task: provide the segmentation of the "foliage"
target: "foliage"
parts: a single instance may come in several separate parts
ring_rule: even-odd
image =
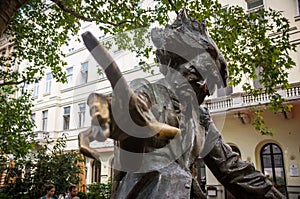
[[[4,193],[1,193],[0,191],[0,199],[13,199],[13,197],[8,195]]]
[[[36,146],[34,151],[28,154],[27,157],[15,160],[15,164],[14,167],[8,167],[7,169],[6,184],[8,185],[3,192],[15,198],[21,198],[26,197],[33,198],[37,198],[43,195],[44,187],[49,184],[54,184],[56,188],[56,193],[64,193],[67,191],[69,184],[76,184],[80,181],[79,174],[82,172],[78,162],[82,161],[79,154],[75,152],[71,152],[65,153],[64,150],[66,141],[66,137],[64,136],[55,141],[51,141],[48,137],[45,142]]]
[[[87,193],[83,192],[78,192],[77,196],[81,199],[88,199],[88,197]]]
[[[13,97],[17,88],[15,88],[11,85],[7,85],[0,87],[0,107],[1,111],[0,118],[0,127],[1,131],[0,136],[0,162],[6,162],[7,154],[13,154],[17,158],[25,155],[29,149],[31,149],[34,144],[33,140],[33,136],[32,129],[34,125],[30,117],[32,104],[26,102],[30,101],[30,95],[24,91],[18,98]]]
[[[110,180],[107,184],[103,183],[94,183],[88,186],[88,199],[109,199],[111,195],[112,184]]]

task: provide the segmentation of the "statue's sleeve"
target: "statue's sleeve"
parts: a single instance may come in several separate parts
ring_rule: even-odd
[[[204,145],[200,154],[200,158],[202,158],[206,156],[213,148],[221,136],[215,125],[212,120],[210,116],[210,114],[207,108],[205,107],[201,107],[199,108],[200,116],[200,125],[204,127],[206,131],[205,134],[205,138]]]
[[[237,198],[242,199],[266,199],[270,198],[275,199],[281,199],[285,198],[272,184],[260,171],[257,171],[252,163],[241,160],[239,155],[237,153],[233,152],[230,146],[224,143],[219,132],[210,118],[208,111],[199,110],[202,115],[200,118],[200,124],[206,128],[206,138],[205,142],[204,147],[200,155],[204,161],[206,165],[221,184],[230,192]]]
[[[232,151],[231,147],[223,142],[220,137],[212,149],[203,159],[207,166],[222,185],[235,196],[240,199],[252,199],[256,198],[263,199],[281,199],[285,198],[272,184],[261,172],[256,170],[252,163],[241,160],[238,154]]]

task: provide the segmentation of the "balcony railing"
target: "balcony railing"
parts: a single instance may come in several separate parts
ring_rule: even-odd
[[[212,112],[226,111],[228,109],[245,107],[246,106],[250,106],[269,103],[270,99],[269,95],[265,93],[262,93],[256,96],[251,95],[243,93],[237,93],[221,98],[217,98],[206,100],[203,104]],[[280,90],[280,89],[277,91],[281,96],[287,100],[287,101],[296,99],[300,99],[300,83],[296,83],[298,84],[292,84],[291,87],[285,90]]]
[[[231,98],[225,98],[227,99],[215,100],[211,101],[207,101],[205,102],[206,106],[209,110],[224,109],[225,109],[229,108],[233,106],[233,99]]]
[[[269,95],[265,93],[262,93],[256,96],[250,95],[244,95],[242,96],[242,100],[244,104],[250,104],[255,103],[268,102],[270,99]]]
[[[296,85],[296,86],[290,88],[286,90],[286,96],[287,98],[300,96],[300,85]]]

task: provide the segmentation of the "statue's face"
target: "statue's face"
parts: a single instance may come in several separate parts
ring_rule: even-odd
[[[191,87],[194,90],[190,92],[194,92],[197,98],[198,102],[199,105],[203,103],[205,97],[210,95],[205,79],[202,76],[196,69],[195,67],[188,62],[187,62],[183,64],[177,65],[176,70],[175,70],[170,67],[167,74],[166,75],[166,79],[172,84],[176,85],[177,88],[184,90],[186,90],[188,93]]]
[[[199,105],[203,103],[205,97],[210,95],[210,93],[207,85],[206,80],[208,74],[201,74],[194,65],[190,64],[193,62],[190,60],[188,60],[175,53],[169,51],[157,49],[156,54],[157,60],[161,65],[160,70],[165,76],[167,80],[173,87],[181,90],[179,95],[188,95],[192,93],[196,95]],[[211,69],[213,64],[215,68],[216,62],[208,52],[203,52],[199,55],[198,68],[204,68],[211,67]]]

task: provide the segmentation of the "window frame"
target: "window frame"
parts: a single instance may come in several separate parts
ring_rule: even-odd
[[[37,83],[34,83],[33,93],[33,97],[38,97],[39,91],[39,82],[35,82]]]
[[[101,183],[101,166],[102,166],[100,161],[96,160],[94,160],[92,164],[92,183],[96,182]]]
[[[262,8],[263,6],[264,8],[264,0],[246,0],[246,7],[248,11],[250,11]],[[249,8],[249,4],[251,3],[255,3],[253,4],[257,3],[260,5],[254,5],[254,6]]]
[[[79,109],[78,114],[78,121],[79,119],[78,124],[78,128],[80,128],[84,127],[85,121],[85,120],[86,104],[84,103],[79,103],[78,106]]]
[[[43,112],[42,110],[42,130],[45,131],[47,130],[48,120],[48,110],[44,110]]]
[[[271,166],[273,179],[270,179],[270,180],[273,184],[280,192],[286,196],[287,196],[286,181],[286,176],[285,172],[284,159],[282,150],[280,146],[274,143],[268,143],[264,145],[263,145],[260,151],[261,170],[265,175],[265,168],[269,168],[264,166],[264,157],[265,157],[269,156],[271,161]],[[279,184],[276,175],[276,168],[282,168],[283,173],[283,184]],[[281,167],[275,167],[275,155],[280,155],[281,159]],[[276,152],[274,154],[273,147],[273,146],[275,146],[279,149],[280,153]],[[264,150],[264,149],[269,146],[270,148],[269,147],[270,152],[265,153]],[[280,187],[283,187],[284,189],[279,190]]]
[[[71,87],[73,83],[73,67],[70,67],[66,69],[66,72],[67,84],[66,83],[67,87]]]
[[[70,117],[71,107],[69,106],[65,106],[63,110],[64,110],[63,119],[63,130],[69,130],[70,128]],[[67,110],[69,111],[66,111]]]
[[[52,78],[52,74],[51,73],[47,73],[46,76],[46,84],[45,93],[47,94],[51,92],[51,86]]]
[[[298,0],[296,1],[297,11],[296,16],[300,16],[300,0]]]
[[[34,124],[36,121],[36,113],[32,113],[31,115],[31,119]],[[34,127],[32,127],[32,131],[34,131]]]
[[[80,69],[81,77],[81,83],[83,83],[83,84],[88,82],[88,74],[89,62],[87,61],[82,63],[81,64],[81,71]]]
[[[261,83],[260,80],[261,82],[262,76],[260,74],[262,73],[263,69],[262,67],[256,67],[255,70],[255,74],[256,72],[257,79],[254,79],[253,81],[253,85],[254,89],[264,89],[264,87]]]

